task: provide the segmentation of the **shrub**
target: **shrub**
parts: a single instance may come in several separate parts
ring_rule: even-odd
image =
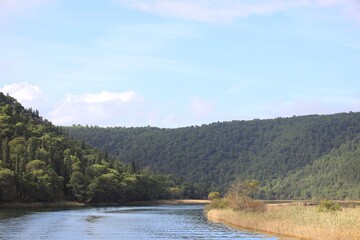
[[[321,202],[318,208],[319,213],[320,212],[329,212],[342,211],[342,210],[339,204],[334,202],[330,200],[325,200],[321,201]]]
[[[247,180],[249,181],[240,182],[236,182],[232,184],[230,188],[225,197],[228,207],[232,208],[233,210],[240,211],[265,211],[265,203],[261,201],[257,201],[253,199],[252,198],[252,197],[256,192],[258,189],[259,182],[255,180]]]
[[[245,211],[256,212],[265,212],[266,210],[266,205],[264,201],[257,200],[253,200],[253,198],[251,201],[247,202],[247,205],[245,205],[243,210]]]
[[[226,200],[221,198],[219,198],[212,200],[206,207],[206,211],[209,211],[213,209],[223,209],[227,208],[227,204]]]
[[[210,200],[219,199],[220,197],[220,193],[215,191],[213,191],[209,193],[208,198]]]

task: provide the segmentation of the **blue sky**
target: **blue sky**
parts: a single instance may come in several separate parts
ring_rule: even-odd
[[[162,0],[97,0],[81,1],[59,0],[1,0],[0,5],[0,90],[15,97],[25,106],[38,109],[43,116],[58,125],[141,126],[176,127],[205,124],[218,121],[262,119],[312,114],[327,114],[360,110],[360,3],[356,0]]]

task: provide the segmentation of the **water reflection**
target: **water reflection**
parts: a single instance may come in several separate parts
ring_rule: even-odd
[[[23,212],[15,214],[10,218],[0,218],[0,239],[77,239],[224,239],[275,240],[276,238],[263,235],[239,231],[231,228],[219,223],[214,223],[207,221],[203,214],[203,206],[199,205],[179,206],[163,205],[165,206],[137,207],[122,207],[94,208],[75,210],[62,210],[46,212],[33,212],[30,214],[23,214],[28,212]],[[5,211],[0,211],[0,216],[4,214]]]

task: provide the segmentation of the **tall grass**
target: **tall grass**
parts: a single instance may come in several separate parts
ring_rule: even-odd
[[[354,208],[344,208],[343,211],[331,212],[319,212],[317,206],[305,206],[302,204],[288,204],[276,205],[268,204],[266,212],[256,212],[236,211],[229,209],[213,209],[208,212],[209,219],[226,223],[234,226],[271,233],[278,235],[298,237],[302,239],[351,240],[360,239],[360,207]]]

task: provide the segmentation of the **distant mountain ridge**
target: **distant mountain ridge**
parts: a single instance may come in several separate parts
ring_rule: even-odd
[[[353,156],[351,151],[345,147],[360,136],[360,113],[349,112],[330,115],[314,115],[263,120],[220,122],[207,125],[186,127],[175,129],[164,129],[151,127],[133,128],[126,128],[118,127],[108,128],[75,126],[66,128],[66,133],[77,139],[82,140],[97,148],[101,149],[118,158],[130,162],[135,161],[140,167],[147,167],[158,172],[174,174],[187,181],[200,183],[209,189],[225,192],[229,184],[236,179],[258,179],[263,187],[258,197],[265,198],[309,198],[321,196],[327,197],[346,198],[346,194],[334,194],[323,190],[333,183],[328,176],[316,191],[296,190],[292,186],[305,187],[306,183],[300,186],[300,178],[305,180],[307,176],[298,173],[310,172],[309,168],[318,168],[319,162],[326,162],[328,158],[333,162],[341,161],[354,163],[357,153]],[[346,171],[336,173],[343,176],[345,180],[341,187],[351,186],[345,182],[357,183],[359,178],[346,176]],[[345,148],[345,152],[338,158],[332,157],[333,153]],[[312,181],[321,182],[323,172],[319,172]],[[291,186],[286,187],[281,182],[285,182]],[[352,184],[351,189],[356,185]]]

